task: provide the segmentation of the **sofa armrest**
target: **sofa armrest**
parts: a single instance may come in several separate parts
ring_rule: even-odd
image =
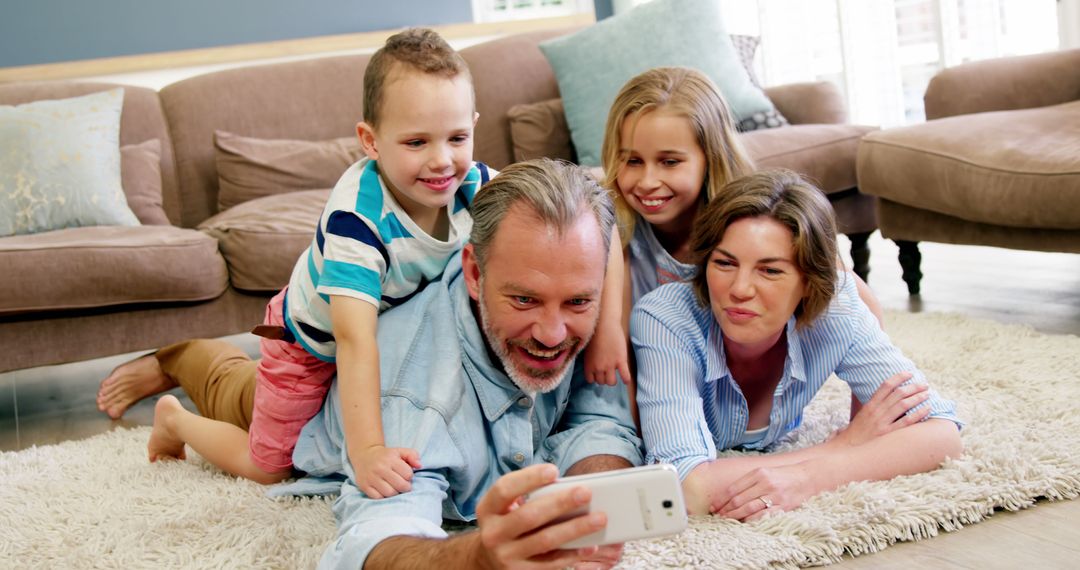
[[[1080,99],[1080,49],[1074,49],[1033,55],[1006,57],[963,64],[943,70],[931,79],[924,96],[925,112],[928,120],[957,115],[984,112],[1041,107]]]
[[[793,124],[838,124],[847,122],[848,118],[844,96],[835,84],[825,81],[817,82],[797,83],[768,87],[763,90],[780,112]]]

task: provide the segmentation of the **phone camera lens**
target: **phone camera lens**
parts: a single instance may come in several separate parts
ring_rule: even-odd
[[[672,508],[673,504],[674,503],[670,500],[664,500],[662,503],[663,508]]]

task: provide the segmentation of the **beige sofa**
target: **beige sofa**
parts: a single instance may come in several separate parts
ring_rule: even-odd
[[[261,321],[268,297],[287,282],[290,269],[311,236],[328,188],[343,168],[321,173],[330,180],[264,196],[221,210],[219,193],[230,158],[215,141],[215,131],[225,131],[251,139],[287,139],[303,141],[336,141],[335,153],[353,133],[362,108],[361,83],[368,55],[349,55],[232,69],[185,79],[159,91],[127,87],[121,126],[121,145],[157,139],[163,143],[160,163],[163,204],[171,225],[79,228],[0,239],[0,345],[4,346],[0,371],[66,362],[156,347],[184,338],[226,335],[244,331]],[[805,172],[822,183],[840,215],[843,232],[866,235],[875,228],[873,200],[855,191],[854,160],[858,139],[870,128],[845,125],[844,103],[836,89],[825,83],[770,88],[767,93],[795,126],[744,134],[743,139],[762,165],[788,166]],[[515,142],[511,128],[528,130],[528,120],[511,120],[511,109],[558,98],[558,88],[552,71],[536,44],[565,31],[521,34],[476,45],[462,51],[474,75],[480,119],[476,134],[475,157],[498,169],[515,160]],[[114,87],[105,84],[55,82],[0,85],[0,105],[69,97]],[[276,160],[254,165],[272,171]]]
[[[879,215],[882,234],[898,242],[904,279],[911,294],[919,294],[921,277],[919,241],[1004,247],[1008,248],[1080,253],[1080,48],[1051,53],[974,62],[944,70],[932,79],[924,96],[927,123],[875,132],[865,137],[858,150],[858,177],[862,191],[880,198]]]

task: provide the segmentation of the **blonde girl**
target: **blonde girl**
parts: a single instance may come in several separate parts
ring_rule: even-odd
[[[602,151],[606,187],[612,190],[630,274],[627,283],[632,292],[626,298],[631,304],[660,284],[689,278],[697,271],[688,258],[688,245],[692,223],[703,204],[717,195],[728,182],[751,173],[755,168],[737,140],[733,118],[725,101],[712,81],[698,70],[681,67],[663,67],[649,70],[631,79],[618,94],[609,114]]]

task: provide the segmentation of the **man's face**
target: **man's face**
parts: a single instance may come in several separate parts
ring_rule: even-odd
[[[535,393],[547,392],[557,387],[565,372],[594,333],[597,321],[607,253],[598,224],[591,214],[582,215],[562,237],[538,220],[526,207],[515,205],[501,222],[492,242],[482,274],[469,244],[463,256],[466,280],[471,297],[479,304],[482,329],[489,346],[498,357],[509,377],[524,391]]]

